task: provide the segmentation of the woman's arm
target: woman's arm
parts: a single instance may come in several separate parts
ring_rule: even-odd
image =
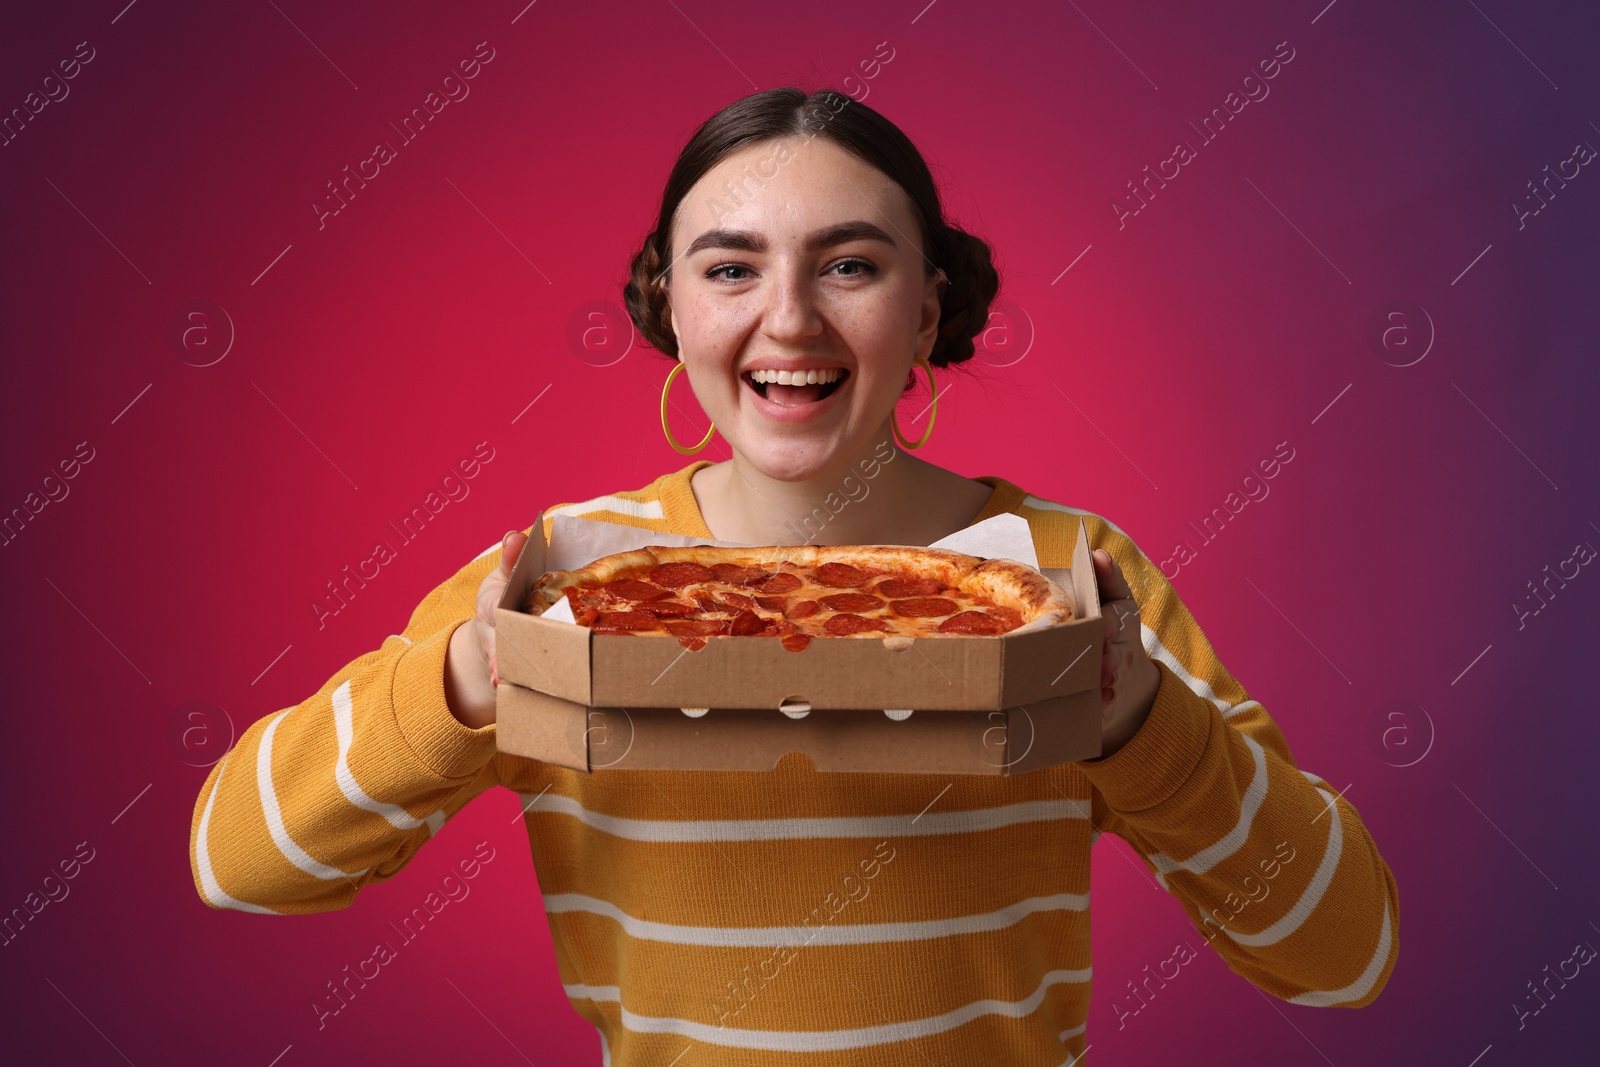
[[[1196,623],[1156,566],[1127,537],[1107,528],[1102,541],[1126,575],[1139,605],[1144,648],[1160,677],[1148,715],[1132,738],[1105,759],[1078,764],[1095,788],[1094,825],[1129,841],[1232,969],[1272,995],[1301,1004],[1359,1006],[1374,1000],[1387,980],[1398,954],[1398,899],[1395,881],[1353,806],[1319,778],[1296,768],[1284,737],[1267,713],[1224,668]]]
[[[453,714],[447,694],[459,698],[466,686],[451,677],[448,654],[457,630],[471,633],[480,586],[501,560],[494,550],[467,565],[430,593],[414,611],[404,631],[344,667],[303,703],[257,720],[209,775],[196,802],[191,825],[191,866],[200,897],[212,907],[293,915],[348,907],[362,885],[394,876],[441,826],[477,795],[495,784],[495,726],[468,727]]]

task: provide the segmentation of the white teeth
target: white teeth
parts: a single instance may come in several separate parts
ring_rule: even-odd
[[[843,373],[841,368],[825,368],[798,371],[764,369],[751,371],[751,379],[756,383],[765,383],[787,385],[826,384],[839,380]]]

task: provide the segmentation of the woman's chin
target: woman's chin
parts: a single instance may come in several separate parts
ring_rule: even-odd
[[[748,449],[740,449],[745,460],[765,477],[784,482],[805,482],[827,474],[839,463],[842,453],[837,441],[831,438],[817,441],[761,442]]]

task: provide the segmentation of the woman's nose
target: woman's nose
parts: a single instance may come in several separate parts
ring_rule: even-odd
[[[777,273],[767,291],[767,304],[763,313],[763,327],[766,333],[776,340],[793,342],[816,336],[822,329],[822,320],[812,279],[807,272],[787,269]]]

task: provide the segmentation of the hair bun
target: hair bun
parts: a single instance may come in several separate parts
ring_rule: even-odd
[[[658,275],[662,274],[660,254],[655,233],[647,236],[631,263],[630,276],[623,289],[625,307],[644,341],[650,346],[670,356],[677,357],[678,349],[675,334],[669,323],[668,292]]]
[[[976,350],[972,340],[987,327],[989,307],[998,292],[1000,281],[987,242],[956,227],[946,226],[935,243],[937,254],[932,257],[943,269],[949,281],[941,301],[942,307],[937,338],[928,360],[937,367],[944,367],[970,359]]]

